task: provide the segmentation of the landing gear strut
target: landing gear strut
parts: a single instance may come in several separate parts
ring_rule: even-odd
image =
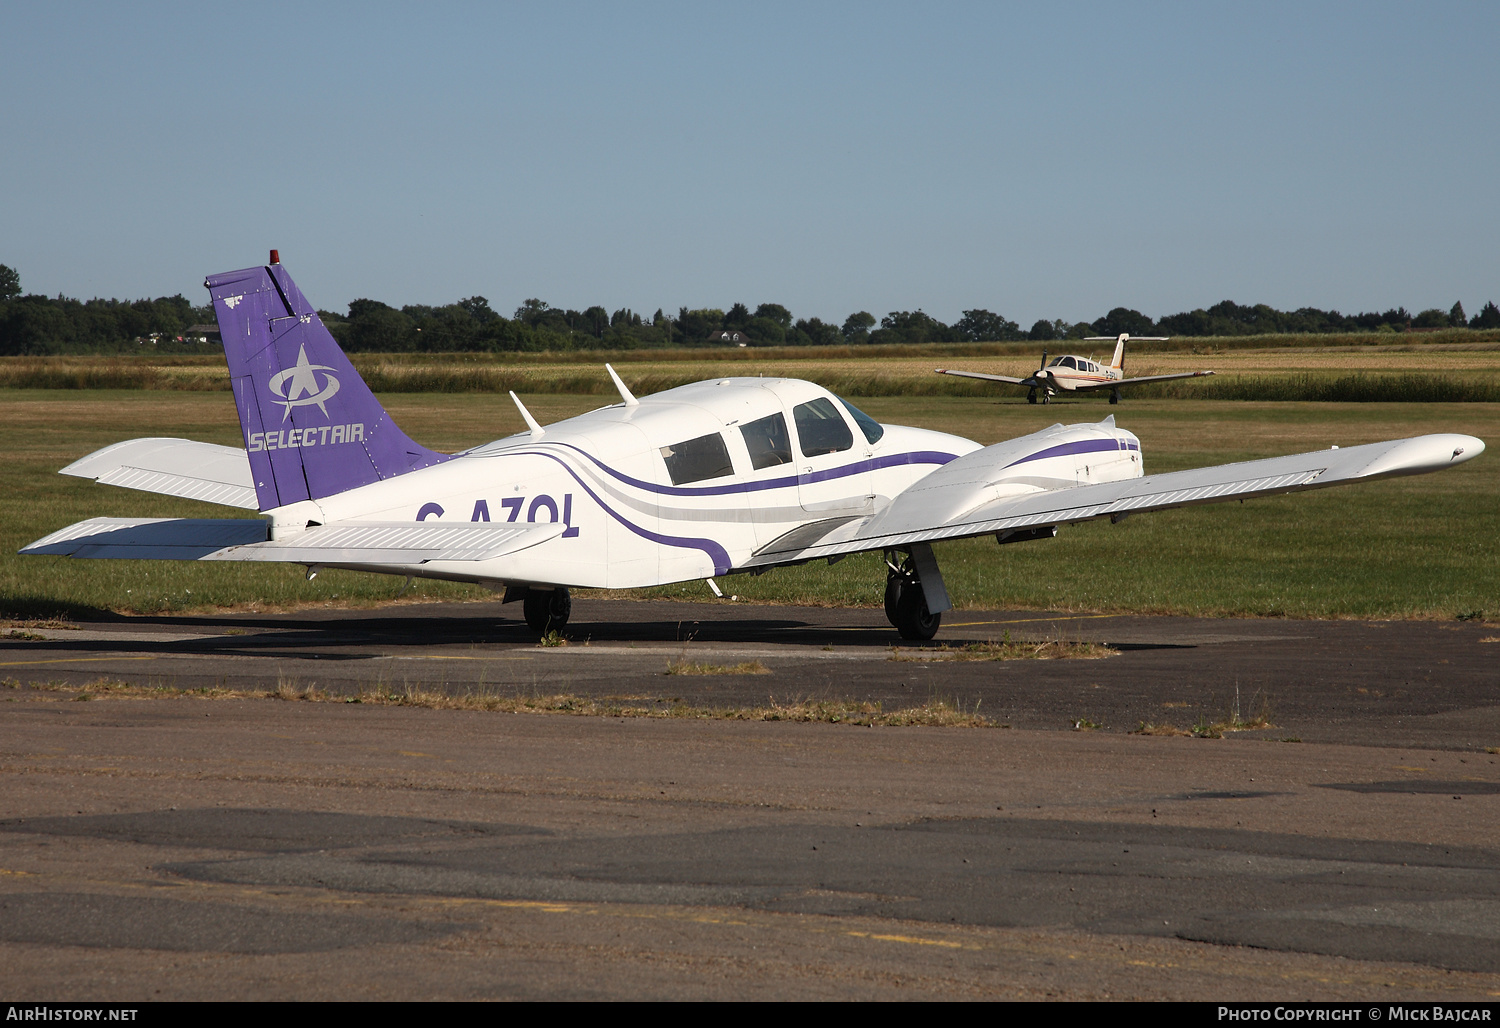
[[[929,546],[920,543],[898,565],[896,561],[901,555],[889,551],[886,556],[888,571],[885,593],[885,609],[888,619],[904,639],[922,641],[933,639],[940,625],[942,610],[947,609],[947,596]],[[941,599],[939,612],[929,610],[928,591],[934,584]],[[928,588],[924,588],[920,566],[928,573]]]
[[[532,631],[543,636],[554,631],[559,631],[566,626],[571,612],[571,597],[567,588],[558,588],[544,591],[532,588],[527,590],[523,603],[524,618]]]

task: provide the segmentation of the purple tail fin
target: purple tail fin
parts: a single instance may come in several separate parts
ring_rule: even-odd
[[[314,310],[279,262],[270,265],[210,276],[204,281],[212,296],[261,510],[328,496],[447,460],[449,456],[420,447],[397,427],[347,359]]]

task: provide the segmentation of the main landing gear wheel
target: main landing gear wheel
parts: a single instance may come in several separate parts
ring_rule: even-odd
[[[1111,390],[1109,401],[1111,405],[1120,403],[1121,395],[1118,388]]]
[[[566,626],[571,612],[571,599],[569,591],[564,587],[545,591],[532,588],[527,593],[523,602],[524,617],[532,631],[543,636],[553,631],[559,631]]]
[[[1033,388],[1028,391],[1027,398],[1027,402],[1034,405],[1038,402],[1036,389]]]
[[[904,639],[915,641],[926,641],[932,639],[940,628],[941,614],[929,613],[925,596],[912,559],[908,556],[898,570],[889,566],[885,594],[885,609],[888,619]]]

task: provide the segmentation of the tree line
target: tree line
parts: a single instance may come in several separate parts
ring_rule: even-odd
[[[351,302],[346,313],[318,311],[331,333],[349,352],[549,351],[731,345],[768,346],[1064,340],[1117,335],[1224,336],[1296,333],[1398,332],[1451,328],[1500,328],[1500,308],[1490,301],[1473,317],[1466,316],[1461,303],[1411,314],[1404,308],[1350,315],[1310,308],[1282,312],[1266,305],[1243,306],[1229,301],[1156,319],[1120,306],[1095,321],[1037,320],[1029,329],[986,309],[966,310],[950,325],[920,311],[891,311],[879,319],[864,310],[849,315],[842,323],[795,317],[787,307],[774,303],[680,310],[673,316],[658,308],[649,318],[627,308],[610,312],[598,305],[581,310],[557,308],[539,299],[527,299],[508,318],[493,310],[484,296],[472,296],[444,306],[409,305],[398,308],[365,297]],[[188,331],[192,326],[214,324],[212,305],[195,306],[181,295],[131,301],[23,295],[16,270],[0,264],[0,355],[38,355],[62,353],[205,352],[215,349]]]

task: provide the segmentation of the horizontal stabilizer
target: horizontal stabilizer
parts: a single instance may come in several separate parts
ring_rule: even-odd
[[[60,470],[61,474],[93,479],[104,484],[249,509],[257,509],[256,492],[246,451],[238,448],[176,438],[142,438],[118,443],[91,453]]]
[[[443,524],[438,522],[352,523],[310,527],[287,538],[268,539],[268,522],[261,520],[94,518],[60,530],[20,550],[24,554],[59,555],[86,558],[257,561],[314,564],[413,564],[436,560],[479,561],[503,556],[555,538],[568,528],[561,523],[515,525],[480,523]]]
[[[46,536],[18,552],[29,555],[54,555],[87,558],[198,560],[227,548],[267,540],[269,522],[259,519],[236,520],[224,519],[137,519],[100,517],[80,522]]]
[[[211,555],[203,559],[340,564],[411,564],[437,560],[480,561],[503,556],[555,538],[568,528],[562,523],[513,525],[484,523],[401,522],[397,523],[353,523],[314,527],[285,539],[254,543]]]
[[[771,545],[760,550],[744,567],[755,567],[1025,529],[1200,504],[1216,503],[1396,476],[1422,474],[1461,464],[1486,449],[1479,438],[1455,434],[1434,435],[1148,476],[1122,481],[1043,491],[984,501],[989,480],[998,479],[1014,453],[1014,440],[961,456],[898,496],[884,511],[838,526],[816,543],[798,547]]]

